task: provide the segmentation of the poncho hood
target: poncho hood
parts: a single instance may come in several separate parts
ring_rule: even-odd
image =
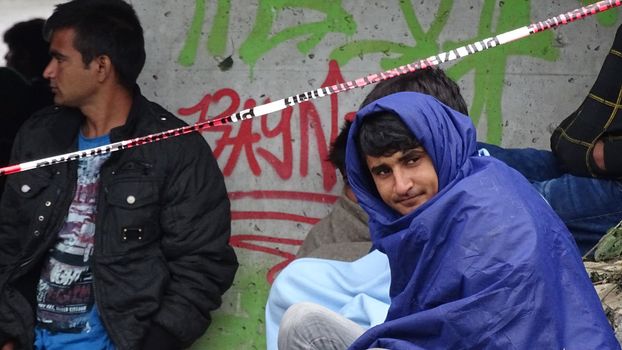
[[[352,350],[377,347],[393,349],[620,349],[619,345],[605,316],[598,298],[584,268],[574,241],[565,226],[544,200],[520,174],[492,157],[478,157],[476,150],[476,131],[469,118],[449,108],[430,96],[405,91],[388,96],[368,105],[359,112],[350,131],[347,148],[347,168],[348,178],[360,204],[369,215],[369,224],[374,246],[387,255],[391,269],[391,305],[385,323],[370,329],[351,346]],[[400,118],[418,139],[432,160],[438,176],[439,190],[435,196],[409,214],[401,216],[381,200],[366,166],[358,152],[355,140],[361,121],[378,112],[392,112]]]
[[[451,109],[432,97],[417,93],[398,93],[370,104],[359,112],[350,132],[347,147],[348,177],[362,207],[369,212],[373,212],[372,221],[376,229],[372,230],[373,234],[381,234],[385,229],[389,229],[389,234],[401,226],[409,224],[413,217],[430,205],[461,177],[463,167],[469,165],[467,160],[471,157],[476,155],[476,131],[469,118]],[[413,132],[431,158],[437,173],[439,186],[439,194],[410,215],[402,216],[383,202],[377,192],[363,160],[358,154],[355,142],[351,142],[353,137],[358,131],[361,119],[380,112],[390,112],[398,116]]]

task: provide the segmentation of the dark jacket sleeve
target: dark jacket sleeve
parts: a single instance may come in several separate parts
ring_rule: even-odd
[[[598,76],[588,95],[577,110],[559,124],[553,133],[551,139],[551,149],[557,158],[562,168],[568,172],[578,176],[616,178],[622,177],[622,161],[619,156],[622,145],[622,111],[619,106],[622,87],[622,25],[618,29],[611,48],[603,63]],[[599,170],[594,161],[592,153],[594,146],[600,139],[604,142],[605,163],[606,171]]]
[[[26,330],[26,325],[34,325],[33,305],[29,303],[23,292],[27,287],[21,288],[21,284],[9,283],[14,270],[22,252],[18,237],[23,234],[19,229],[20,226],[15,223],[15,212],[13,208],[18,206],[10,194],[5,193],[0,200],[0,348],[11,339],[17,345],[27,343],[32,339]],[[28,141],[23,131],[17,134],[11,153],[11,165],[24,160],[24,146]],[[39,274],[29,273],[29,277],[38,279]],[[7,176],[7,182],[11,179]],[[32,278],[30,282],[35,283]]]
[[[205,332],[211,321],[210,312],[220,306],[222,294],[231,286],[238,265],[235,253],[229,244],[231,221],[230,206],[223,176],[209,146],[200,135],[191,134],[179,139],[183,144],[175,155],[167,181],[163,199],[161,222],[163,233],[161,248],[167,260],[171,278],[159,310],[153,319],[154,325],[160,326],[177,339],[183,347],[187,347]],[[166,337],[166,333],[152,331],[144,343],[148,344],[152,337]]]

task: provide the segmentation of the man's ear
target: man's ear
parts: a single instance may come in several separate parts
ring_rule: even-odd
[[[103,82],[106,80],[111,78],[114,73],[114,69],[112,63],[110,59],[107,55],[100,55],[93,60],[94,64],[96,65],[98,81]]]

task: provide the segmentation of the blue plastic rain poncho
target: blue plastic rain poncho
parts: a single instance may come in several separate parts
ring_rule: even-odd
[[[476,132],[469,118],[445,106],[432,97],[416,93],[398,93],[379,100],[367,106],[359,112],[350,132],[347,149],[348,177],[360,203],[370,217],[369,225],[374,245],[388,256],[391,270],[391,305],[385,322],[367,331],[352,345],[351,349],[366,349],[372,347],[399,349],[620,349],[583,265],[574,241],[562,222],[542,198],[520,174],[492,157],[478,157],[476,153]],[[439,190],[434,197],[411,213],[402,217],[382,201],[354,142],[361,120],[379,111],[389,111],[399,116],[418,139],[433,161],[438,176]]]

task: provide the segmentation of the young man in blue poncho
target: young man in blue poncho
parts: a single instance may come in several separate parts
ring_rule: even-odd
[[[371,242],[367,215],[359,205],[353,202],[346,205],[341,200],[342,204],[336,203],[330,214],[316,225],[307,235],[297,255],[297,259],[280,272],[273,284],[266,305],[266,346],[268,350],[276,350],[280,322],[285,311],[293,304],[304,301],[313,302],[319,304],[344,316],[366,329],[383,322],[386,317],[389,306],[390,269],[386,255],[375,250],[370,251]],[[461,94],[459,86],[445,74],[441,68],[429,67],[378,83],[362,102],[361,108],[380,98],[393,93],[405,91],[418,92],[433,96],[446,105],[468,116],[466,103]],[[340,171],[347,183],[346,168],[346,150],[348,134],[353,120],[345,122],[331,146],[330,159]],[[355,196],[348,184],[349,194],[345,201],[355,200]],[[351,257],[358,253],[358,259],[351,263],[344,261]],[[363,254],[362,248],[364,243],[368,243],[366,250],[367,254]]]
[[[372,348],[403,349],[620,349],[584,268],[572,237],[560,219],[527,181],[515,171],[493,157],[477,157],[475,128],[468,117],[445,106],[430,96],[405,92],[388,96],[368,105],[359,112],[349,134],[347,150],[347,168],[348,178],[360,204],[370,217],[369,225],[374,246],[388,256],[391,271],[390,306],[385,322],[366,331],[354,323],[322,307],[308,303],[293,305],[283,317],[279,335],[279,349],[365,349]]]

